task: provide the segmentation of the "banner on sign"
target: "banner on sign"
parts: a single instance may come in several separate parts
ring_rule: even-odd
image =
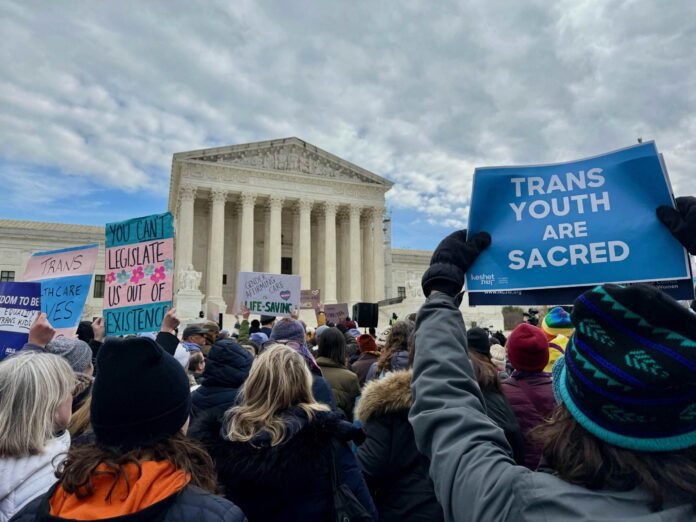
[[[106,248],[105,255],[106,277],[106,289],[104,301],[104,314],[106,335],[114,336],[158,331],[168,308],[172,306],[174,262],[173,229],[172,214],[168,213],[152,215],[106,225]]]
[[[294,309],[299,309],[301,301],[301,294],[300,290],[301,280],[300,276],[275,274],[258,272],[240,272],[238,278],[236,301],[240,310],[244,305],[253,313],[274,316],[289,316]]]
[[[300,309],[309,309],[318,310],[320,306],[321,301],[320,296],[320,290],[301,290],[301,302]]]
[[[338,324],[344,322],[349,315],[349,308],[347,303],[340,303],[336,304],[330,304],[324,305],[324,312],[326,317],[326,321],[334,324]]]
[[[472,305],[475,300],[474,293],[488,292],[488,304],[507,304],[515,301],[508,297],[519,291],[590,286],[606,282],[628,283],[684,280],[690,277],[687,254],[656,217],[655,210],[660,205],[674,205],[670,187],[654,143],[649,142],[590,158],[567,163],[533,166],[480,168],[475,170],[468,232],[488,231],[493,239],[491,246],[482,253],[467,273],[466,283]]]
[[[41,286],[41,311],[47,314],[47,318],[56,331],[57,335],[72,337],[75,333],[81,317],[89,292],[95,268],[99,246],[95,244],[36,253],[29,258],[23,277],[23,281],[39,282]]]
[[[0,360],[7,356],[17,352],[27,343],[30,328],[41,308],[41,283],[35,282],[9,282],[0,284]]]

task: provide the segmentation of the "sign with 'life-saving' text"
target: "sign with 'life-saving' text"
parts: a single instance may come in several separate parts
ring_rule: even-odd
[[[470,234],[486,230],[492,237],[492,244],[479,257],[465,275],[468,292],[509,291],[587,286],[608,282],[618,283],[668,281],[689,278],[688,255],[655,215],[659,205],[674,205],[669,182],[653,141],[594,157],[568,163],[533,166],[479,168],[475,170],[469,225]],[[505,303],[505,293],[499,293],[497,303]]]
[[[0,284],[0,360],[21,350],[28,340],[28,336],[31,325],[40,312],[41,304],[41,284],[37,282],[9,282]]]
[[[294,275],[285,275],[257,272],[239,272],[236,297],[239,310],[246,306],[251,313],[274,316],[288,316],[296,309],[300,309],[301,295],[301,277]]]
[[[98,253],[99,246],[95,244],[36,253],[29,258],[23,277],[23,281],[41,282],[41,311],[47,314],[48,320],[56,330],[56,335],[71,337],[75,334],[78,325],[89,293]]]
[[[172,214],[165,213],[106,224],[105,279],[104,315],[106,334],[113,336],[158,331],[168,308],[172,306],[174,259],[173,232]]]

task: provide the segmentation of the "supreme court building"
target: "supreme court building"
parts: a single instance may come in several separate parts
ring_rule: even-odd
[[[177,283],[174,299],[180,315],[186,321],[197,318],[201,312],[212,319],[226,313],[225,326],[229,326],[234,309],[237,274],[241,271],[258,271],[301,275],[303,289],[320,290],[323,303],[380,302],[380,329],[386,327],[392,312],[402,317],[417,310],[424,300],[420,285],[421,276],[429,264],[431,251],[391,249],[391,220],[385,212],[385,195],[394,184],[380,176],[295,137],[254,143],[176,153],[172,161],[168,208],[175,217],[175,236]],[[4,219],[0,221],[0,281],[20,280],[28,257],[35,252],[93,243],[101,245],[93,283],[83,316],[89,319],[102,313],[104,287],[104,227]],[[462,311],[469,323],[499,329],[504,326],[500,307],[463,307]],[[303,318],[312,326],[312,311],[303,311]]]

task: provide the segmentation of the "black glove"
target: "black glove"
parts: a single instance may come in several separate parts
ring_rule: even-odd
[[[670,231],[675,238],[684,246],[690,254],[696,255],[696,197],[681,197],[676,199],[677,209],[667,206],[662,206],[658,207],[656,212],[659,219]]]
[[[422,278],[422,285],[424,294],[427,298],[434,289],[453,296],[460,292],[464,284],[465,273],[471,266],[482,251],[491,244],[491,236],[485,232],[477,233],[467,241],[467,230],[462,230],[453,233],[444,239],[437,247],[432,257],[430,266]]]

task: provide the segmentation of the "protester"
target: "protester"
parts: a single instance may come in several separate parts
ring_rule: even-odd
[[[304,328],[299,321],[290,317],[284,317],[277,321],[274,325],[269,342],[264,345],[263,350],[270,348],[278,344],[282,344],[288,346],[299,353],[303,358],[312,375],[312,392],[315,399],[319,402],[327,405],[334,409],[336,408],[336,402],[330,387],[324,378],[322,373],[314,357],[305,343],[305,333]]]
[[[408,413],[413,401],[411,389],[412,377],[411,366],[416,335],[411,335],[408,345],[410,354],[408,370],[390,373],[380,380],[373,380],[366,385],[355,413],[366,434],[366,441],[357,449],[357,457],[379,513],[379,520],[383,522],[415,521],[432,522],[443,520],[442,510],[435,497],[432,482],[428,474],[429,462],[416,448],[413,430],[408,422]]]
[[[602,285],[577,298],[572,316],[573,326],[592,325],[589,335],[577,328],[571,340],[557,384],[562,402],[548,423],[537,431],[550,472],[534,472],[513,463],[503,432],[486,416],[483,399],[467,355],[465,329],[459,306],[466,271],[491,241],[489,234],[478,233],[467,241],[465,231],[452,234],[439,245],[422,280],[426,301],[418,315],[418,347],[414,368],[414,404],[409,415],[419,449],[432,460],[430,474],[447,520],[535,521],[540,520],[588,521],[604,520],[657,522],[693,520],[696,515],[696,439],[691,412],[696,391],[696,324],[690,312],[654,287]],[[677,202],[680,212],[660,209],[660,218],[692,254],[696,254],[696,198]],[[642,365],[632,363],[638,353],[656,364]]]
[[[211,459],[202,448],[186,438],[190,407],[189,381],[180,364],[154,341],[143,336],[124,340],[108,338],[99,352],[99,375],[94,384],[91,407],[91,418],[95,443],[70,447],[65,463],[56,474],[58,481],[48,492],[33,501],[18,514],[15,520],[22,522],[34,520],[115,520],[210,521],[243,521],[245,515],[230,502],[210,493],[216,489],[215,474]]]
[[[201,351],[195,351],[197,352],[192,352],[189,360],[188,371],[189,382],[190,386],[196,386],[201,384],[202,379],[202,375],[205,369],[206,361]]]
[[[63,337],[56,337],[46,345],[46,351],[64,358],[72,368],[75,375],[76,383],[73,389],[73,393],[72,412],[77,411],[85,401],[91,392],[94,368],[92,361],[92,351],[89,345],[85,342],[79,339]]]
[[[201,350],[207,343],[206,336],[207,331],[197,324],[193,324],[184,328],[182,335],[182,344],[184,344],[189,351]]]
[[[243,509],[250,522],[266,522],[300,520],[333,521],[333,495],[331,483],[332,462],[336,466],[341,482],[346,484],[367,512],[376,519],[375,509],[354,457],[346,443],[362,433],[342,419],[342,415],[315,400],[312,394],[312,376],[303,357],[297,351],[281,345],[273,345],[256,358],[238,404],[226,413],[223,422],[208,418],[203,440],[213,458],[225,496]],[[274,333],[282,322],[274,326]]]
[[[542,448],[527,436],[532,429],[542,424],[553,412],[556,406],[549,374],[543,371],[549,359],[549,351],[547,337],[540,328],[523,322],[514,329],[507,341],[508,358],[514,370],[511,376],[502,383],[502,390],[516,416],[525,439],[525,465],[534,471],[540,463]]]
[[[219,335],[220,331],[220,327],[216,322],[208,320],[203,323],[201,327],[205,332],[204,336],[205,338],[205,344],[201,348],[203,354],[207,357],[209,353],[216,341]]]
[[[54,473],[62,460],[61,455],[70,447],[70,433],[66,431],[71,415],[72,393],[75,382],[73,370],[63,358],[49,353],[20,352],[0,362],[0,520],[6,521],[32,500],[45,492],[55,481]]]
[[[235,403],[239,391],[243,385],[249,373],[253,360],[253,356],[232,339],[216,341],[209,353],[202,376],[200,386],[191,394],[192,408],[191,415],[193,420],[208,412],[216,416],[220,416]]]
[[[265,334],[270,337],[276,320],[275,316],[262,315],[260,318],[260,332]]]
[[[396,322],[392,327],[384,347],[381,352],[379,359],[371,366],[366,377],[366,381],[382,377],[387,373],[393,371],[402,370],[407,368],[409,355],[407,345],[409,337],[414,330],[415,324],[410,321],[406,320]]]
[[[91,321],[82,321],[78,324],[77,331],[77,338],[87,343],[92,351],[92,362],[95,367],[99,349],[100,349],[103,343],[105,332],[105,326],[103,318],[99,317]]]
[[[497,344],[491,344],[490,349],[491,359],[499,373],[499,376],[501,380],[507,379],[510,376],[505,372],[506,360],[506,351],[503,345]]]
[[[359,345],[357,339],[359,336],[359,331],[355,330],[350,330],[346,324],[354,324],[353,322],[348,320],[335,326],[344,336],[346,347],[346,356],[349,364],[351,365],[358,359],[360,352]]]
[[[488,332],[482,328],[474,327],[466,332],[469,357],[479,386],[484,399],[487,415],[503,430],[512,450],[512,455],[516,463],[523,465],[525,461],[525,440],[517,418],[503,392],[498,371],[492,361],[491,356]]]
[[[547,373],[551,373],[554,365],[559,358],[562,357],[565,352],[569,338],[561,334],[560,334],[553,339],[554,340],[549,341],[549,361],[545,367],[543,371]]]
[[[542,329],[546,335],[548,340],[551,341],[559,335],[564,335],[567,339],[571,336],[574,330],[572,323],[570,314],[566,310],[559,306],[553,308],[545,315],[541,325]]]
[[[337,328],[329,328],[322,333],[318,346],[318,357],[316,361],[322,372],[324,378],[331,387],[337,406],[349,421],[353,421],[353,411],[356,399],[360,394],[360,386],[357,375],[346,367],[346,351],[345,338]]]
[[[379,359],[380,353],[377,349],[376,341],[370,336],[364,334],[357,338],[360,354],[356,361],[351,365],[351,369],[358,377],[360,386],[363,386],[366,380],[368,372],[374,363]]]

